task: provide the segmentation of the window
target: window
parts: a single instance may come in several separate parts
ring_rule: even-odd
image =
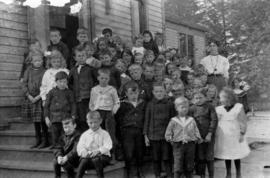
[[[186,39],[186,34],[180,33],[179,36],[179,46],[180,54],[182,57],[186,57],[187,56],[187,52]]]
[[[183,33],[180,33],[179,36],[179,47],[180,55],[183,57],[187,57],[193,59],[194,59],[194,37],[192,35],[188,35]]]
[[[188,57],[192,59],[194,58],[194,37],[192,35],[188,35],[188,41],[187,39],[188,47]]]

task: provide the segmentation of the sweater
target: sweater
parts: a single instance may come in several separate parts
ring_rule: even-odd
[[[176,114],[173,103],[169,100],[165,98],[161,100],[158,100],[154,98],[147,104],[145,114],[144,130],[143,131],[144,135],[147,135],[150,140],[164,140],[164,135],[168,124],[171,118],[176,115]]]
[[[45,117],[49,117],[49,118],[52,123],[57,122],[61,122],[63,118],[72,116],[73,117],[75,118],[76,116],[76,104],[74,100],[74,96],[71,90],[67,89],[61,90],[56,87],[53,89],[48,93],[44,108],[44,113]]]

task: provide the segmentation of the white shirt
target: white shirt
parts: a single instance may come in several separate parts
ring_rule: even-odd
[[[82,152],[87,151],[89,154],[94,151],[101,151],[99,152],[103,155],[112,156],[110,155],[110,151],[112,148],[112,141],[110,136],[108,132],[100,128],[98,130],[94,131],[90,129],[89,129],[82,134],[77,145],[77,152],[79,156],[82,156]]]
[[[211,55],[210,55],[203,58],[200,63],[201,64],[205,67],[209,75],[210,74],[220,74],[224,76],[224,77],[228,79],[229,77],[229,69],[230,65],[228,59],[220,55],[215,56]]]
[[[145,48],[143,47],[133,47],[132,50],[132,54],[135,55],[135,53],[139,53],[144,54]]]
[[[57,69],[49,68],[51,69],[46,70],[46,71],[43,76],[41,85],[40,90],[40,95],[43,101],[47,100],[46,99],[46,96],[52,88],[56,87],[55,74],[61,71],[67,72],[65,73],[69,74],[69,73],[68,69],[63,68]]]

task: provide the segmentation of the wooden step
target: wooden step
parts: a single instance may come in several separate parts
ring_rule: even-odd
[[[37,162],[25,161],[13,161],[1,160],[0,163],[0,178],[50,178],[54,177],[53,167],[52,164],[48,164],[47,162],[35,161]],[[122,162],[117,162],[116,164],[107,166],[104,170],[105,178],[124,178],[124,163]],[[96,174],[94,170],[89,170],[91,171],[87,171],[86,175],[83,177],[88,178],[97,178]]]
[[[0,156],[1,160],[17,160],[22,161],[26,160],[35,162],[41,160],[45,162],[52,162],[52,161],[54,158],[53,151],[48,149],[49,148],[41,149],[30,149],[29,145],[0,145]]]
[[[10,122],[9,124],[9,128],[10,130],[25,131],[34,131],[34,124],[30,122],[17,121],[15,122]]]
[[[0,131],[0,145],[31,145],[35,143],[35,133],[32,131],[21,131],[11,130],[7,130],[5,131]]]

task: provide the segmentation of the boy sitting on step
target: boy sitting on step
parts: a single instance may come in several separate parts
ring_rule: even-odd
[[[112,149],[112,141],[110,136],[108,132],[104,130],[100,127],[101,124],[103,119],[101,117],[98,111],[90,111],[87,115],[87,121],[89,128],[89,129],[82,134],[77,146],[77,152],[78,154],[81,158],[79,166],[77,172],[76,178],[82,178],[86,170],[89,169],[93,168],[96,170],[97,176],[99,178],[104,178],[103,168],[107,165],[108,165],[110,160],[111,160],[110,150]]]
[[[60,178],[61,176],[61,167],[63,167],[67,174],[67,178],[73,178],[75,177],[74,168],[78,167],[79,161],[79,157],[76,150],[76,147],[80,137],[80,133],[75,129],[76,127],[75,119],[71,117],[65,117],[62,121],[62,122],[64,133],[61,138],[60,141],[59,145],[57,145],[56,149],[54,152],[55,157],[54,162],[54,166],[55,178]]]

